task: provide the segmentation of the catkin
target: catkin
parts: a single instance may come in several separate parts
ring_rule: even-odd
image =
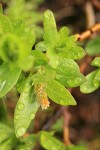
[[[35,89],[36,97],[38,101],[42,108],[43,109],[47,109],[50,105],[50,103],[48,99],[47,95],[45,91],[45,85],[43,84],[37,84],[39,85],[35,85]]]

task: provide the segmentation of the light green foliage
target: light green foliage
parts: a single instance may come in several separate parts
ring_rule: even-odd
[[[49,59],[51,65],[55,68],[56,68],[59,61],[59,57],[63,57],[73,59],[78,59],[82,58],[85,54],[84,50],[80,47],[76,45],[76,38],[73,36],[68,36],[68,29],[65,27],[64,27],[58,32],[56,27],[56,23],[52,12],[48,10],[44,13],[43,26],[44,24],[44,41],[47,47],[47,55]],[[66,33],[66,37],[65,35]]]
[[[35,45],[35,49],[40,51],[45,52],[47,51],[47,47],[44,41],[43,41],[39,42],[39,43]]]
[[[42,131],[40,135],[40,142],[42,147],[46,149],[44,150],[88,150],[87,146],[85,144],[81,144],[74,146],[75,145],[66,146],[56,138],[52,135],[51,134],[51,133],[43,131]]]
[[[39,26],[37,24],[41,22],[43,18],[43,14],[37,11],[38,6],[43,2],[43,0],[40,2],[37,0],[33,1],[27,0],[29,1],[21,0],[10,0],[10,2],[8,2],[8,7],[5,12],[7,13],[5,14],[8,14],[12,20],[13,22],[13,19],[24,19],[25,22],[29,25],[33,27],[35,32],[37,35],[37,39],[42,37],[43,33],[43,29]]]
[[[23,63],[28,60],[30,64],[32,59],[30,59],[28,58],[30,58],[30,50],[29,48],[27,49],[26,50],[27,46],[24,42],[25,41],[21,41],[15,34],[10,34],[12,33],[8,34],[7,35],[2,37],[0,46],[1,52],[0,50],[1,59],[6,62],[9,63],[11,63],[17,65],[19,68],[24,69],[26,68],[27,69],[26,65],[24,64]],[[23,55],[23,51],[25,52]],[[30,65],[29,63],[29,67],[30,69]],[[27,59],[28,54],[29,56]],[[31,57],[32,58],[32,55]]]
[[[86,49],[86,52],[90,55],[94,55],[92,56],[100,54],[100,37],[98,37],[88,42],[85,49]]]
[[[21,72],[21,70],[29,70],[33,65],[33,57],[31,53],[32,47],[35,41],[35,37],[33,29],[27,26],[26,25],[22,20],[16,21],[14,25],[12,23],[6,15],[0,14],[0,34],[1,32],[0,41],[0,58],[1,62],[0,71],[0,97],[2,97],[12,89],[15,84],[16,84],[18,79]],[[3,61],[6,64],[2,64]]]
[[[98,67],[100,67],[100,57],[96,57],[92,62],[91,65]]]
[[[82,84],[80,88],[81,92],[86,93],[90,93],[94,91],[100,87],[100,57],[94,57],[96,58],[92,61],[91,65],[97,67],[99,67],[94,71],[93,71],[86,76],[87,80],[88,81],[83,84],[83,86]],[[87,43],[86,50],[89,55],[95,55],[100,54],[100,37],[98,37],[94,39]]]
[[[56,80],[58,81],[66,87],[76,87],[80,85],[86,81],[85,77],[81,74],[79,68],[77,64],[74,60],[70,59],[60,59],[59,63],[56,69],[57,71]]]
[[[39,105],[37,101],[36,100],[35,94],[34,92],[34,88],[32,84],[32,80],[30,75],[26,82],[25,86],[22,93],[21,94],[15,110],[14,119],[15,128],[16,136],[19,137],[23,135],[26,131],[26,130],[34,117],[35,117],[35,113],[37,112]]]
[[[0,98],[1,98],[6,95],[6,92],[7,94],[9,90],[10,91],[17,82],[20,75],[21,71],[20,69],[16,67],[17,68],[11,68],[7,65],[9,64],[3,63],[5,64],[0,65]]]
[[[30,135],[27,137],[21,139],[18,145],[17,145],[15,150],[33,150],[31,149],[35,146],[37,138],[37,135],[32,135],[34,134]]]
[[[47,84],[46,92],[47,92],[48,97],[54,101],[55,103],[63,105],[76,105],[76,103],[74,99],[71,95],[69,91],[62,85],[58,82],[54,80],[50,81],[48,81]]]
[[[45,54],[38,50],[36,51],[36,50],[32,52],[32,53],[34,57],[34,66],[38,66],[47,65],[48,63],[48,59]]]
[[[100,71],[99,70],[97,70],[90,73],[86,77],[87,78],[87,82],[86,82],[84,84],[80,86],[80,90],[81,90],[81,92],[83,92],[83,93],[90,93],[96,90],[96,89],[98,89],[99,86],[100,86],[100,75],[98,80],[98,74],[97,73],[98,73],[98,71],[99,71],[99,74],[100,74]],[[96,82],[95,82],[96,79]],[[97,76],[97,77],[96,77]],[[99,80],[99,81],[98,81]]]
[[[35,90],[35,85],[43,85],[44,88],[40,88],[39,94],[40,100],[44,98],[43,96],[47,95],[51,100],[58,104],[66,106],[67,105],[76,105],[76,102],[73,97],[70,93],[66,88],[72,87],[76,87],[81,85],[81,91],[84,93],[89,93],[99,88],[100,86],[100,58],[98,57],[93,60],[92,65],[98,67],[97,69],[85,77],[81,74],[78,66],[75,60],[81,59],[85,54],[84,49],[77,45],[76,38],[75,36],[69,36],[69,30],[67,27],[63,27],[58,31],[56,26],[56,22],[53,13],[48,9],[44,14],[44,16],[36,11],[39,4],[43,1],[39,0],[12,0],[9,2],[8,0],[8,7],[5,12],[8,16],[4,15],[0,4],[0,98],[2,98],[15,86],[17,91],[20,95],[15,110],[14,117],[14,121],[15,135],[14,130],[5,125],[0,123],[0,150],[32,150],[36,144],[37,138],[40,138],[40,143],[43,148],[47,150],[88,150],[83,146],[73,146],[67,147],[61,142],[54,137],[52,133],[47,132],[43,131],[36,135],[30,135],[25,138],[21,138],[25,133],[31,122],[34,118],[38,109],[40,105],[37,97],[38,96]],[[86,49],[89,55],[93,55],[100,54],[100,38],[96,38],[87,44]],[[44,35],[41,41],[35,45],[35,39],[41,37],[43,30],[37,24],[43,19]],[[62,124],[63,120],[60,120],[53,129],[60,128]],[[35,46],[35,50],[31,49]]]
[[[100,87],[100,69],[95,70],[97,71],[94,77],[94,80],[93,81],[95,86],[96,86]]]
[[[14,18],[18,19],[16,18],[21,19],[19,18],[23,19],[29,17],[33,18],[29,21],[31,21],[33,20],[34,24],[35,23],[42,21],[42,17],[43,15],[35,10],[37,9],[39,3],[35,0],[35,2],[29,1],[26,2],[25,0],[11,0],[9,4],[8,2],[8,9],[7,7],[6,12],[10,17]]]
[[[12,25],[8,17],[2,14],[0,14],[0,38],[3,33],[11,32],[13,29]]]
[[[31,50],[33,45],[35,41],[35,37],[34,32],[32,28],[28,26],[23,22],[21,21],[18,25],[18,21],[17,23],[17,27],[11,23],[8,17],[1,15],[0,18],[0,28],[2,32],[0,39],[1,39],[0,46],[0,58],[5,62],[15,65],[20,68],[24,70],[27,70],[31,68],[33,64],[33,56],[31,54]],[[15,23],[16,25],[16,22]]]
[[[16,85],[16,88],[19,93],[22,93],[23,91],[23,89],[26,83],[27,79],[28,78],[24,76],[26,75],[22,72],[20,75],[20,76]]]
[[[87,146],[80,144],[82,145],[78,145],[74,146],[75,145],[68,146],[67,145],[66,150],[88,150]]]
[[[0,150],[7,150],[5,149],[9,150],[13,149],[15,144],[16,144],[17,140],[15,140],[16,138],[14,134],[14,130],[13,130],[9,127],[6,125],[2,123],[0,123]]]
[[[68,36],[69,31],[67,27],[62,27],[58,33],[54,16],[52,12],[48,10],[44,13],[43,26],[44,24],[44,33],[43,40],[38,43],[34,46],[35,40],[34,25],[30,24],[32,20],[27,20],[30,15],[31,18],[34,13],[30,12],[32,11],[25,12],[26,4],[24,0],[19,0],[17,1],[13,0],[9,5],[14,7],[9,7],[8,10],[9,17],[8,17],[0,13],[0,62],[1,66],[0,71],[0,96],[1,98],[7,94],[15,85],[17,91],[20,95],[18,102],[15,109],[14,118],[14,124],[16,136],[19,137],[23,136],[29,126],[37,111],[40,105],[37,100],[38,95],[35,93],[34,86],[39,84],[45,86],[41,94],[41,87],[40,90],[40,100],[44,100],[43,98],[47,96],[56,103],[64,106],[69,105],[77,105],[73,97],[70,93],[65,87],[76,87],[82,84],[86,81],[85,77],[80,73],[79,68],[77,64],[73,59],[79,59],[85,55],[84,51],[81,47],[77,46],[75,36]],[[57,149],[60,149],[61,147],[65,148],[62,143],[57,140],[46,133],[43,133],[46,135],[42,135],[42,138],[48,137],[48,140],[49,145],[53,139],[54,141],[54,147],[58,146]],[[24,148],[22,143],[18,148]],[[29,148],[26,143],[26,150]],[[35,50],[32,50],[33,45],[35,48]],[[38,21],[34,20],[32,21],[35,23]],[[99,78],[95,78],[96,82]],[[49,142],[49,136],[51,140]]]
[[[43,83],[47,83],[45,82],[50,81],[54,79],[56,75],[56,71],[51,67],[47,65],[45,67],[43,66],[38,68],[38,72],[37,73],[33,75],[33,82],[36,84]]]
[[[56,26],[56,24],[54,16],[52,12],[48,10],[48,11],[45,12],[44,15],[43,23],[44,27],[44,40],[47,45],[48,46],[49,46],[53,47],[57,41],[58,39],[58,34]]]
[[[44,131],[43,133],[42,131],[40,138],[40,142],[44,149],[45,148],[47,150],[65,150],[65,146],[62,144],[64,143],[62,143],[54,137],[49,133]]]
[[[0,123],[0,150],[11,150],[15,148],[15,150],[23,150],[21,149],[28,150],[32,150],[32,149],[35,145],[37,139],[37,135],[29,135],[28,137],[20,139],[20,140],[15,137],[14,130],[6,125],[2,123]]]

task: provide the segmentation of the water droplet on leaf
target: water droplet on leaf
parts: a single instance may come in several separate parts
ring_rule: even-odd
[[[67,83],[69,86],[73,86],[73,80],[68,80]]]
[[[21,117],[18,115],[19,114],[15,115],[15,119],[17,120]]]
[[[75,80],[75,83],[79,83],[83,80],[82,79],[81,77],[77,77]]]
[[[98,65],[99,64],[98,61],[95,61],[95,65]]]
[[[19,110],[25,109],[24,108],[24,104],[21,102],[20,102],[17,107]]]
[[[26,129],[23,127],[19,127],[17,130],[17,136],[20,137],[21,136],[25,133]]]
[[[83,56],[82,55],[81,51],[80,53],[79,51],[77,55],[79,56],[77,57],[79,57]]]
[[[33,114],[32,112],[30,115],[30,120],[32,120],[35,116],[34,112]]]

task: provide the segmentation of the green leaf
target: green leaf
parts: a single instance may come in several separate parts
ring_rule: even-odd
[[[12,23],[10,21],[8,17],[0,13],[0,34],[6,33],[7,32],[11,32],[13,29]]]
[[[97,71],[94,77],[94,80],[93,81],[95,86],[99,86],[100,88],[100,69],[97,69],[99,70],[95,70]]]
[[[18,19],[14,20],[16,19],[11,19],[11,20],[14,30],[20,29],[21,26],[23,22],[22,19]]]
[[[86,83],[86,78],[81,74],[79,68],[77,64],[74,60],[70,59],[60,59],[59,62],[59,64],[56,69],[56,80],[58,81],[66,87],[76,87],[84,83],[85,81]]]
[[[12,134],[11,137],[10,136],[7,140],[0,144],[0,150],[12,150],[14,147],[16,143],[16,140],[14,136],[12,138]]]
[[[63,57],[66,58],[77,60],[80,59],[85,56],[85,50],[84,52],[83,48],[79,47],[80,46],[72,45],[72,46],[69,44],[68,43],[69,47],[68,48],[67,44],[63,47],[58,48],[60,47],[57,48],[57,49],[59,53],[58,54],[58,55]]]
[[[19,1],[14,2],[16,1],[11,1],[9,4],[9,6],[7,12],[9,15],[9,16],[13,17],[12,16],[17,19],[17,18],[21,18],[24,16],[22,15],[26,13],[22,11],[24,10],[23,9],[25,8],[25,1],[23,0],[17,0]]]
[[[0,98],[1,98],[7,94],[14,86],[17,82],[21,72],[21,70],[16,67],[15,68],[11,68],[7,65],[9,64],[4,64],[0,66]]]
[[[14,130],[9,127],[6,125],[2,123],[0,123],[0,150],[9,150],[13,149],[15,144],[16,144],[17,141],[15,135],[14,134]]]
[[[48,66],[43,67],[43,66],[39,68],[38,69],[38,73],[37,73],[32,76],[33,78],[33,82],[37,84],[41,83],[45,83],[49,81],[54,79],[56,75],[56,74],[55,70],[51,67],[47,65]]]
[[[32,54],[34,57],[34,65],[37,66],[46,65],[48,63],[48,59],[45,54],[40,51],[36,50],[35,49],[32,53]]]
[[[0,49],[0,54],[3,61],[8,62],[8,61],[11,62],[16,62],[17,61],[19,56],[19,52],[20,52],[22,47],[19,45],[22,43],[19,43],[19,40],[17,36],[13,34],[9,34],[11,33],[4,35],[2,39],[1,38]]]
[[[37,50],[41,50],[39,51],[43,52],[47,51],[47,47],[44,41],[43,41],[39,42],[39,43],[35,45],[35,49]]]
[[[14,132],[11,128],[6,125],[2,123],[0,123],[0,144],[6,140],[14,134]],[[1,148],[1,147],[0,146],[0,148]]]
[[[24,71],[30,71],[32,68],[34,64],[34,58],[31,53],[28,57],[27,55],[27,58],[23,58],[23,61],[19,63],[21,64],[19,65],[18,66]]]
[[[98,67],[100,67],[100,57],[96,57],[92,62],[91,65]]]
[[[19,38],[20,36],[20,40],[24,42],[25,48],[25,50],[28,50],[26,49],[31,50],[35,42],[35,35],[34,28],[31,26],[26,25],[26,24],[24,21],[23,24],[22,24],[20,29],[19,27],[17,31],[16,29],[16,33],[15,31],[16,35],[18,35]]]
[[[94,79],[97,72],[97,71],[97,70],[90,73],[86,76],[87,82],[86,82],[80,86],[80,89],[82,93],[90,93],[96,90],[97,88],[98,90],[99,85],[95,84],[94,83]]]
[[[69,105],[76,105],[76,102],[68,90],[62,85],[58,82],[54,80],[49,81],[47,82],[47,86],[46,90],[48,97],[56,103],[62,105],[66,105],[64,106]]]
[[[54,137],[51,135],[50,134],[50,133],[43,131],[41,134],[40,138],[40,142],[44,149],[45,148],[47,150],[65,150],[65,146],[62,144],[64,143],[62,143]]]
[[[90,55],[96,55],[100,54],[100,37],[98,37],[88,42],[85,49],[86,49],[86,52]]]
[[[67,149],[65,150],[88,150],[87,146],[80,144],[82,145],[75,145],[77,146],[71,145],[66,147]]]
[[[24,42],[25,36],[23,40],[20,39],[17,35],[10,33],[8,34],[7,34],[4,36],[3,37],[1,40],[0,47],[0,54],[3,61],[8,62],[14,65],[15,64],[20,68],[24,70],[27,70],[31,68],[33,64],[33,58],[31,54],[29,53],[31,53],[31,49],[28,49],[25,43],[27,42],[25,40]]]
[[[23,150],[21,149],[26,150],[32,150],[36,143],[37,139],[37,135],[34,135],[32,134],[27,137],[25,137],[20,140],[20,144],[17,146],[16,150]]]
[[[58,32],[57,31],[55,19],[53,14],[50,10],[46,10],[48,11],[45,11],[43,20],[44,30],[44,41],[45,41],[47,45],[52,46],[50,45],[55,45],[55,42],[58,38]]]
[[[34,86],[33,88],[31,76],[28,77],[30,78],[28,78],[23,91],[21,95],[20,96],[19,100],[15,109],[14,118],[14,123],[16,136],[19,137],[23,135],[26,131],[30,124],[32,120],[35,116],[36,111],[37,112],[39,105],[36,99],[34,91]]]
[[[20,76],[16,85],[17,91],[20,93],[22,93],[27,80],[27,77],[24,76],[26,75],[22,72]]]
[[[66,27],[62,27],[59,32],[59,35],[61,39],[66,40],[67,40],[67,37],[69,33],[69,29]]]
[[[49,64],[54,68],[56,68],[59,62],[59,57],[57,53],[56,54],[55,50],[50,47],[49,47],[46,54],[49,60]]]

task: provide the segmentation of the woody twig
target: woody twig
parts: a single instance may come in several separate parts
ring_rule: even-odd
[[[80,34],[76,34],[76,40],[81,42],[82,41],[90,37],[92,36],[90,35],[92,35],[98,31],[100,31],[100,23],[98,23],[96,24],[89,29]]]

